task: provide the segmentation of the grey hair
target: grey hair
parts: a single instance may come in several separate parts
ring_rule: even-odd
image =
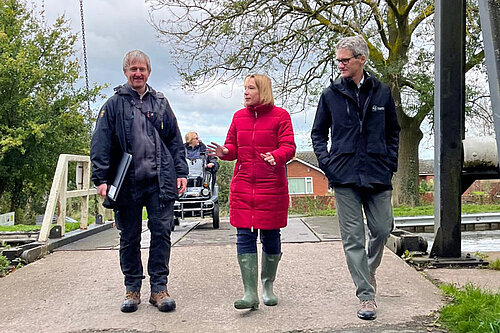
[[[343,38],[337,43],[336,48],[337,52],[340,49],[346,49],[352,52],[354,56],[365,55],[368,60],[369,54],[369,50],[366,42],[360,34],[355,36],[351,36]]]
[[[128,51],[123,60],[123,70],[126,71],[129,67],[131,63],[137,60],[142,60],[146,61],[147,68],[150,73],[151,71],[151,65],[150,58],[143,52],[139,50],[133,50],[129,52]]]

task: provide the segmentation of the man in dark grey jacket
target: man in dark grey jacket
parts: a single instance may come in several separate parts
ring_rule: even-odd
[[[376,319],[375,291],[376,287],[375,272],[381,261],[385,242],[393,228],[393,218],[391,198],[392,194],[391,178],[397,168],[398,148],[400,127],[398,123],[393,99],[389,88],[363,69],[369,54],[367,44],[361,36],[343,38],[336,46],[336,55],[341,77],[332,83],[321,95],[311,133],[313,147],[321,168],[328,177],[330,186],[334,189],[343,245],[348,267],[356,287],[356,294],[360,301],[360,306],[357,314],[360,319]],[[363,210],[366,216],[369,233],[368,249],[365,251],[365,230],[363,218]],[[330,135],[331,147],[327,147]]]
[[[132,161],[116,200],[109,203],[114,209],[117,227],[120,231],[120,264],[126,289],[126,295],[120,310],[126,312],[136,311],[140,302],[140,292],[143,276],[141,257],[142,210],[145,205],[148,215],[148,225],[151,235],[148,264],[148,273],[150,277],[151,295],[149,302],[157,307],[161,311],[173,311],[176,306],[174,299],[168,294],[167,285],[171,244],[170,238],[173,221],[173,205],[176,198],[186,190],[188,168],[185,158],[185,152],[176,119],[166,98],[146,84],[151,70],[150,58],[143,51],[135,50],[127,53],[123,62],[123,70],[128,82],[116,88],[115,93],[101,108],[91,143],[92,179],[99,195],[105,198],[116,176],[118,166],[124,153],[132,154]]]

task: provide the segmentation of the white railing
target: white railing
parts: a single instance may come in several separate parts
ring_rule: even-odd
[[[40,242],[47,242],[53,218],[57,207],[57,225],[61,226],[61,236],[65,235],[65,220],[67,208],[67,202],[69,198],[82,197],[80,220],[80,229],[87,229],[88,224],[89,206],[89,196],[97,194],[96,189],[90,187],[90,156],[61,154],[58,161],[43,220],[38,240]],[[76,182],[77,190],[67,191],[68,171],[68,162],[77,162],[76,173]],[[103,208],[99,201],[98,207],[99,213],[105,218],[111,211]]]

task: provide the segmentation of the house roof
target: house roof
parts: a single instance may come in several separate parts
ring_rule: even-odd
[[[434,160],[419,160],[419,175],[434,175]]]
[[[308,151],[304,152],[296,152],[296,156],[291,160],[287,162],[287,164],[292,163],[290,162],[296,161],[316,170],[321,173],[324,174],[324,172],[319,168],[319,164],[317,160],[316,155],[311,151]]]
[[[295,157],[317,168],[319,168],[319,164],[316,156],[314,152],[312,151],[305,151],[301,152],[297,152]]]

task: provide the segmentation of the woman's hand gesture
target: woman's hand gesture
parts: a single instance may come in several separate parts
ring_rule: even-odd
[[[225,147],[213,142],[210,143],[212,144],[208,144],[207,147],[207,151],[208,151],[210,156],[216,156],[220,158],[221,158],[225,155],[228,154],[229,150]]]
[[[269,152],[265,153],[266,154],[261,153],[260,155],[263,159],[271,165],[276,165],[276,162],[274,156]]]

